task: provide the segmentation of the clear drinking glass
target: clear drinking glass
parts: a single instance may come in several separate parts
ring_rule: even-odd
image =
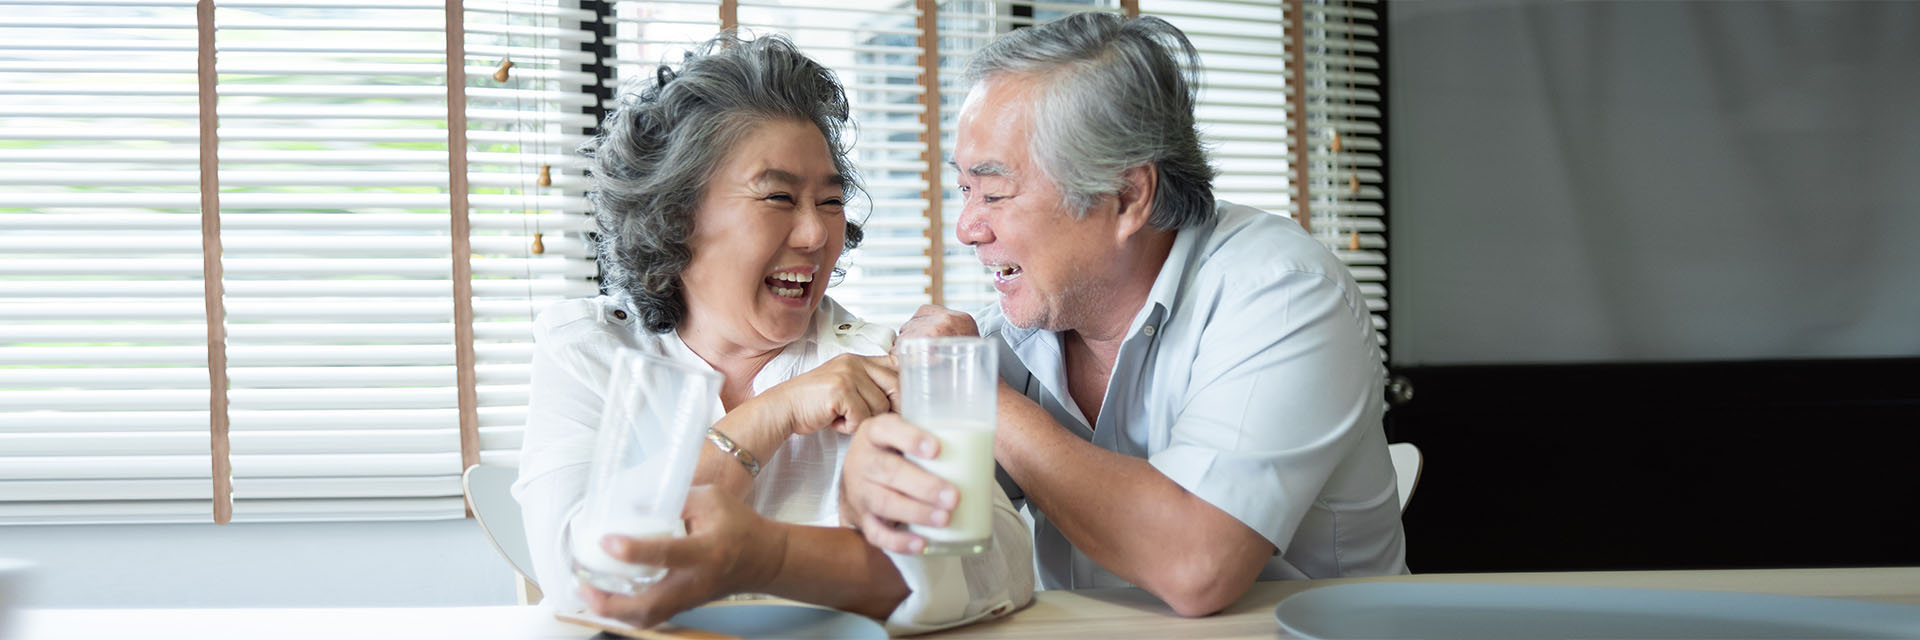
[[[601,548],[601,538],[612,533],[637,538],[685,535],[682,513],[706,431],[714,423],[716,398],[723,379],[716,373],[627,349],[616,356],[609,378],[582,510],[569,523],[568,539],[574,574],[581,582],[606,592],[633,595],[665,576],[665,568],[625,563],[610,556]]]
[[[940,453],[931,460],[908,455],[917,465],[955,485],[961,496],[947,527],[910,526],[912,532],[926,539],[925,554],[970,554],[983,552],[991,548],[992,520],[992,498],[996,480],[992,443],[996,420],[997,350],[987,338],[940,337],[903,339],[894,353],[899,367],[902,417],[936,437],[940,443]]]

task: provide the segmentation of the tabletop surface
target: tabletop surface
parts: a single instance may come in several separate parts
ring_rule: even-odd
[[[1282,638],[1272,612],[1282,598],[1305,589],[1359,582],[1550,585],[1682,589],[1836,597],[1920,606],[1920,567],[1903,568],[1450,574],[1258,583],[1233,606],[1216,615],[1191,619],[1175,617],[1166,605],[1139,589],[1099,589],[1039,592],[1032,606],[1006,618],[920,637],[991,639],[1092,637],[1120,639],[1182,637],[1233,638]],[[554,620],[550,611],[528,606],[486,606],[480,607],[276,609],[78,609],[25,611],[12,638],[19,640],[119,637],[150,639],[187,638],[337,638],[342,637],[552,640],[592,638],[594,631]]]

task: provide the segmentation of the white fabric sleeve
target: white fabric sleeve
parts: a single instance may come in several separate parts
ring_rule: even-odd
[[[887,553],[911,592],[884,622],[891,635],[911,635],[955,627],[1007,615],[1027,606],[1033,601],[1035,573],[1033,566],[1032,535],[1027,525],[1005,494],[996,484],[994,494],[992,548],[984,553],[960,556],[929,556]]]
[[[562,531],[583,498],[602,404],[601,391],[611,370],[606,355],[614,352],[614,336],[597,327],[597,306],[590,301],[566,301],[541,314],[536,323],[536,343],[532,358],[529,406],[520,459],[520,473],[511,491],[520,505],[535,578],[544,596],[542,605],[560,611],[574,611],[584,606],[576,594]]]

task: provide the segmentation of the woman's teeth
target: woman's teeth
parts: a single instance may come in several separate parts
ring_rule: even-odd
[[[805,296],[813,277],[809,274],[783,272],[774,274],[766,279],[768,286],[777,295],[790,298],[799,298]]]

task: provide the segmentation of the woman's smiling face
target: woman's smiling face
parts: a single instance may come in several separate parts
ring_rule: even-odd
[[[697,208],[690,242],[691,260],[681,274],[686,311],[681,334],[697,333],[740,349],[763,351],[781,348],[803,337],[844,245],[846,233],[844,179],[835,168],[826,139],[813,124],[798,120],[772,120],[757,125],[739,140],[717,166]]]

